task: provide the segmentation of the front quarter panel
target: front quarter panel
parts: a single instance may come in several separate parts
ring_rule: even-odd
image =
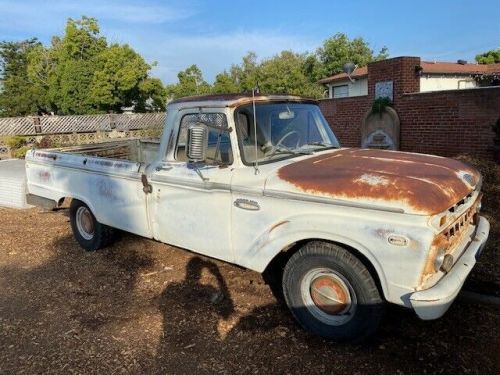
[[[318,203],[289,199],[281,199],[263,195],[256,187],[245,192],[235,189],[232,200],[245,199],[258,203],[259,210],[246,210],[233,206],[232,222],[233,244],[237,263],[261,273],[275,256],[290,245],[302,240],[319,239],[335,242],[352,248],[363,255],[373,266],[378,276],[385,296],[388,301],[410,307],[408,297],[418,283],[422,266],[425,261],[433,233],[427,226],[427,217]],[[405,246],[390,244],[388,239],[392,235],[398,235],[407,239]],[[260,178],[255,175],[255,182]]]

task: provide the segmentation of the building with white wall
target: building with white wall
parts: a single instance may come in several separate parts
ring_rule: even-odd
[[[420,78],[420,92],[466,89],[471,88],[489,86],[496,86],[500,85],[500,63],[494,64],[469,64],[461,60],[457,62],[437,62],[421,61],[420,65],[415,65],[415,74]],[[368,95],[368,85],[369,65],[362,67],[356,68],[349,78],[346,73],[340,73],[320,80],[319,82],[327,87],[329,98],[355,97]]]

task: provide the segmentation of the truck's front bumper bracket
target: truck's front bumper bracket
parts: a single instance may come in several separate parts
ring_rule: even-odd
[[[455,264],[449,273],[444,276],[438,283],[431,288],[413,293],[410,297],[410,302],[418,317],[424,320],[430,320],[439,318],[446,312],[457,296],[470,272],[475,264],[478,256],[482,251],[488,237],[490,226],[489,222],[483,217],[480,217],[477,229],[473,239],[465,251]]]

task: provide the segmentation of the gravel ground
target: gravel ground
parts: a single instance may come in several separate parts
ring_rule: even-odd
[[[61,374],[82,373],[156,373],[160,374],[225,373],[302,373],[478,374],[500,374],[500,307],[457,301],[442,319],[428,322],[420,321],[411,311],[391,306],[379,331],[371,341],[360,345],[333,344],[304,332],[275,299],[259,274],[125,233],[111,248],[91,253],[81,250],[71,235],[67,210],[46,213],[38,209],[23,210],[0,209],[0,374],[41,373]],[[493,224],[489,244],[465,288],[497,295],[500,288],[498,247],[500,226],[497,220],[500,188],[491,182],[500,181],[498,168],[486,173],[484,212]]]

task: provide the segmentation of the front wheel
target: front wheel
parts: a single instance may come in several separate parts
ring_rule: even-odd
[[[81,247],[87,251],[92,251],[100,249],[111,243],[114,237],[114,229],[98,222],[88,206],[83,202],[74,199],[71,203],[70,208],[70,221],[74,237]]]
[[[291,257],[286,265],[283,276],[283,291],[286,302],[296,320],[307,330],[326,338],[336,341],[359,341],[368,337],[376,330],[382,317],[384,309],[384,302],[381,297],[375,282],[369,271],[359,259],[342,247],[326,242],[315,241],[307,244]]]

